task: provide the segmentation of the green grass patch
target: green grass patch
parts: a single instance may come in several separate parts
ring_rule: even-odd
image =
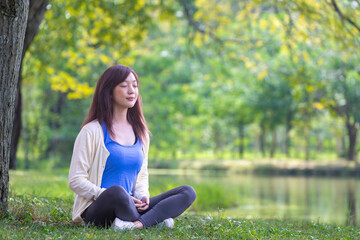
[[[59,170],[50,172],[30,171],[10,171],[11,189],[9,199],[9,211],[0,219],[0,239],[127,239],[360,239],[360,226],[346,226],[334,224],[324,224],[312,221],[299,221],[287,219],[260,219],[230,218],[223,215],[223,211],[216,211],[216,209],[237,205],[232,200],[238,192],[228,186],[216,186],[216,182],[199,182],[193,181],[198,197],[192,208],[184,214],[176,219],[174,229],[169,229],[158,227],[152,227],[148,229],[116,232],[111,229],[106,229],[83,225],[76,225],[72,223],[71,218],[73,199],[73,193],[67,188],[67,170]],[[178,185],[183,182],[187,182],[187,178],[174,178],[172,182],[167,178],[155,178],[150,182],[152,195],[156,194]],[[214,215],[205,214],[211,208]]]
[[[118,232],[111,229],[106,229],[90,226],[73,224],[70,218],[71,214],[71,201],[61,199],[37,198],[27,195],[21,195],[19,196],[11,196],[10,207],[8,214],[3,217],[0,222],[0,239],[120,239],[229,239],[359,239],[360,233],[359,227],[320,224],[315,222],[296,221],[290,220],[289,221],[274,219],[265,220],[261,219],[233,219],[224,217],[219,214],[216,216],[201,216],[190,214],[186,214],[176,218],[175,229],[169,229],[157,226],[141,230],[133,230]]]
[[[216,211],[220,208],[236,207],[239,204],[233,199],[237,199],[238,189],[230,186],[219,185],[216,180],[211,180],[204,182],[195,182],[192,175],[187,178],[177,178],[166,176],[152,176],[150,179],[150,195],[154,196],[178,186],[188,184],[194,187],[197,194],[197,199],[190,209],[191,212]],[[67,174],[67,170],[39,171],[35,170],[25,171],[20,171],[10,171],[10,193],[15,196],[30,195],[39,198],[43,197],[55,199],[60,199],[68,201],[73,201],[74,193],[68,188]]]

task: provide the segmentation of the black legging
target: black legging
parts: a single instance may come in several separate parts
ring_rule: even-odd
[[[133,222],[138,220],[146,227],[152,226],[157,224],[168,218],[173,218],[178,216],[184,212],[194,201],[196,197],[196,194],[193,188],[185,185],[173,189],[156,196],[150,198],[149,208],[145,211],[139,213],[136,208],[133,200],[123,187],[119,186],[113,186],[104,191],[81,215],[85,222],[92,223],[98,226],[102,226],[109,227],[116,217],[124,221],[129,221]]]

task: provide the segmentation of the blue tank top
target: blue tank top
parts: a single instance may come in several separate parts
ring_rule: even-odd
[[[104,134],[104,142],[106,147],[110,154],[106,162],[105,168],[103,173],[101,185],[102,188],[108,188],[115,185],[119,185],[123,187],[130,195],[133,195],[133,189],[135,185],[136,178],[140,170],[143,163],[143,157],[142,144],[139,138],[137,138],[135,144],[130,146],[122,145],[115,141],[111,139],[110,135],[108,131],[105,123],[103,123],[102,126]]]

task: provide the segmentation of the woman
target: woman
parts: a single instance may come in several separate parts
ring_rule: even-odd
[[[84,222],[106,227],[111,226],[115,229],[127,229],[149,227],[164,222],[167,227],[174,227],[173,219],[183,213],[195,200],[196,194],[191,186],[181,186],[149,199],[148,182],[148,164],[149,132],[142,111],[142,103],[138,88],[139,81],[137,75],[131,68],[121,65],[117,65],[109,68],[104,72],[98,81],[90,109],[83,123],[82,128],[75,141],[69,174],[69,186],[76,194],[73,209],[73,221],[77,223]]]

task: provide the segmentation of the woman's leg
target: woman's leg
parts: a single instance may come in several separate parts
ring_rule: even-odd
[[[184,212],[194,201],[196,197],[196,194],[194,190],[191,186],[180,186],[156,196],[151,198],[149,208],[146,212],[142,213],[139,219],[144,226],[147,227],[157,224],[168,218],[173,218],[178,216]]]
[[[85,219],[86,222],[94,223],[97,226],[110,226],[113,221],[117,217],[122,220],[127,221],[133,221],[137,220],[140,216],[130,195],[120,186],[112,186],[103,192],[84,212],[81,216]]]

